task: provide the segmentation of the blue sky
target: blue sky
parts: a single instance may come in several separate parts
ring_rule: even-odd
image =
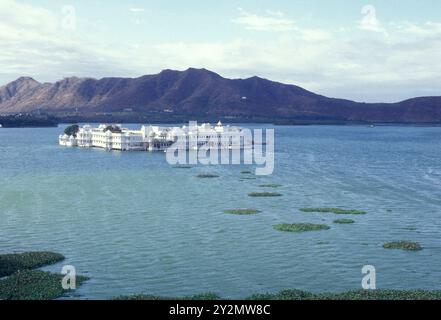
[[[324,95],[353,99],[359,101],[396,101],[415,96],[441,95],[440,79],[441,71],[441,2],[437,0],[410,1],[306,0],[244,1],[234,0],[210,1],[140,1],[82,0],[62,1],[0,0],[0,85],[22,76],[31,76],[40,81],[55,81],[69,76],[92,77],[121,76],[134,77],[158,72],[166,68],[184,70],[190,67],[207,68],[227,77],[242,78],[256,75],[278,81],[295,84]]]

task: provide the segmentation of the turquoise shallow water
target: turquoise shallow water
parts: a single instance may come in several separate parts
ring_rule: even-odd
[[[35,250],[52,250],[65,254],[67,261],[44,269],[59,272],[64,264],[74,265],[78,273],[88,275],[92,279],[78,289],[74,298],[110,298],[121,294],[146,293],[161,295],[185,295],[211,291],[229,298],[240,298],[258,292],[274,292],[288,287],[316,291],[337,291],[361,288],[362,265],[375,265],[377,272],[377,287],[382,288],[407,289],[414,288],[441,289],[441,127],[413,127],[315,126],[297,127],[279,126],[274,128],[276,135],[275,170],[273,175],[242,181],[244,166],[218,166],[177,169],[166,163],[164,153],[124,153],[58,147],[57,136],[64,128],[26,129],[0,129],[0,252]],[[297,211],[302,207],[325,207],[329,206],[366,210],[368,215],[349,217],[357,221],[352,225],[336,225],[331,221],[342,217],[329,214],[307,214]],[[273,229],[272,224],[302,222],[325,223],[331,226],[330,230],[298,234],[282,233]],[[424,249],[418,253],[382,249],[383,241],[412,240],[420,242]],[[248,192],[265,191],[259,185],[268,183],[282,184],[280,198],[249,198]],[[261,214],[250,216],[225,215],[222,210],[242,207],[261,209]],[[218,179],[197,179],[196,174],[207,171],[220,174]]]

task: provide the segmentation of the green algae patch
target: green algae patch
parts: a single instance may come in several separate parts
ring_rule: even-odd
[[[411,290],[357,290],[338,293],[321,293],[317,294],[294,289],[292,290],[284,290],[274,294],[269,293],[252,295],[247,298],[249,300],[441,300],[441,291]]]
[[[267,188],[279,188],[283,186],[279,184],[263,184],[258,187]]]
[[[408,226],[410,227],[405,227],[401,228],[401,230],[410,231],[415,231],[418,229],[416,227]]]
[[[283,290],[275,294],[269,293],[258,294],[254,294],[246,298],[248,299],[245,300],[313,300],[316,296],[315,294],[305,291],[294,289],[290,289],[292,290]]]
[[[361,210],[352,210],[337,208],[303,208],[299,209],[301,212],[310,213],[330,213],[346,215],[362,215],[366,214],[366,212]]]
[[[220,296],[214,293],[207,292],[209,293],[204,293],[190,296],[178,297],[156,296],[157,295],[142,294],[123,296],[116,297],[115,300],[150,300],[148,301],[155,300],[221,300]]]
[[[340,293],[330,293],[318,294],[316,298],[320,300],[441,300],[441,291],[412,290],[356,290]]]
[[[255,209],[232,209],[230,210],[226,210],[223,212],[229,214],[242,215],[251,215],[260,213],[262,211]]]
[[[254,192],[247,194],[251,197],[278,197],[282,196],[282,194],[274,192]]]
[[[355,223],[355,221],[351,219],[339,219],[332,221],[337,224],[351,224]]]
[[[389,290],[385,289],[377,290],[357,290],[335,293],[313,293],[306,291],[294,289],[289,289],[287,290],[283,290],[277,293],[263,293],[253,294],[244,299],[249,301],[260,300],[264,300],[268,301],[275,300],[334,300],[351,300],[355,301],[360,300],[389,300],[393,301],[408,300],[441,300],[441,291],[415,290]],[[115,300],[201,300],[222,300],[222,298],[216,294],[212,293],[205,293],[197,295],[178,297],[156,296],[157,295],[142,294],[116,297]]]
[[[284,232],[292,232],[296,233],[312,231],[328,230],[330,227],[326,225],[322,224],[301,223],[290,224],[283,223],[285,224],[278,224],[273,226],[276,230]]]
[[[422,248],[420,244],[416,242],[406,241],[394,241],[392,242],[387,242],[383,244],[383,247],[387,249],[398,249],[410,251],[418,251],[422,250]]]
[[[5,254],[0,254],[0,278],[11,275],[16,272],[22,270],[28,270],[37,268],[56,263],[61,261],[65,259],[63,255],[57,253],[49,252],[23,252],[25,253]]]
[[[211,173],[201,173],[197,175],[197,178],[218,178],[219,176],[219,175]]]
[[[0,300],[50,300],[58,298],[71,291],[63,289],[61,282],[64,276],[59,274],[55,274],[38,270],[26,270],[24,271],[18,271],[11,276],[0,281]],[[89,278],[86,277],[76,275],[76,286],[79,286]]]

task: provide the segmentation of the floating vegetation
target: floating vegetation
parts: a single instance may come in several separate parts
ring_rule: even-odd
[[[117,300],[220,300],[221,298],[217,294],[208,292],[210,293],[196,294],[198,295],[179,297],[173,297],[157,296],[153,295],[143,294],[124,296],[120,296],[114,299]]]
[[[23,271],[18,271],[11,276],[0,281],[0,300],[49,300],[59,298],[70,290],[64,290],[61,285],[61,281],[64,276],[59,274],[55,274],[38,270],[27,270]],[[89,278],[77,275],[76,278],[76,286],[78,286]]]
[[[261,212],[260,210],[254,209],[234,209],[230,210],[225,210],[224,212],[229,214],[244,215],[248,215],[257,214]]]
[[[278,197],[282,196],[282,194],[273,192],[254,192],[247,194],[251,197]]]
[[[417,251],[422,250],[422,248],[420,244],[416,242],[406,241],[394,241],[392,242],[387,242],[383,244],[383,247],[387,249],[398,249],[410,251]]]
[[[410,226],[408,227],[401,228],[402,230],[411,231],[415,231],[418,229],[415,227]]]
[[[2,277],[11,275],[16,272],[22,270],[27,270],[37,268],[56,263],[65,259],[63,255],[57,253],[49,252],[23,252],[25,253],[5,254],[0,254],[0,278]]]
[[[284,290],[274,294],[267,293],[265,294],[255,294],[247,298],[249,300],[441,300],[441,291],[411,290],[359,290],[336,293],[321,293],[317,294],[299,290]]]
[[[279,184],[262,184],[264,185],[260,185],[259,187],[268,188],[278,188],[283,186]]]
[[[294,289],[290,289],[292,290],[285,290],[278,292],[280,293],[273,294],[269,293],[259,294],[254,294],[248,297],[247,296],[247,300],[313,300],[316,296],[315,294],[308,292],[300,290]]]
[[[246,298],[245,300],[326,300],[441,300],[441,291],[415,290],[387,290],[383,289],[379,290],[358,290],[335,293],[312,293],[307,291],[292,289],[287,290],[283,290],[277,293],[272,293],[254,294]],[[181,297],[170,297],[141,294],[137,295],[121,296],[114,299],[118,300],[222,300],[222,298],[216,294],[212,293],[206,293],[197,295]]]
[[[332,221],[337,224],[351,224],[355,223],[355,221],[350,219],[339,219]]]
[[[5,254],[0,255],[0,278],[7,276],[9,277],[0,280],[0,300],[45,300],[58,298],[64,295],[69,290],[64,290],[61,285],[63,275],[40,271],[41,270],[29,270],[56,263],[65,259],[63,255],[51,252],[23,252],[25,253]],[[89,278],[76,275],[77,287]]]
[[[257,178],[255,177],[241,177],[240,180],[254,180]]]
[[[252,171],[248,170],[245,170],[241,171],[241,174],[252,174]]]
[[[294,232],[298,233],[301,232],[314,231],[325,230],[330,229],[330,227],[326,225],[322,224],[300,223],[290,224],[283,223],[285,224],[278,224],[273,226],[275,230],[286,232]]]
[[[359,215],[366,214],[366,212],[361,210],[350,210],[338,208],[301,208],[300,211],[308,213],[331,213],[338,214],[355,215]]]
[[[192,166],[188,165],[177,165],[173,166],[173,168],[178,169],[189,169],[193,168]]]
[[[196,176],[199,178],[218,178],[219,176],[220,175],[209,173],[201,173]]]

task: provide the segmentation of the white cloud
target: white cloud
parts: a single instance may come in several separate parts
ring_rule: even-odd
[[[129,8],[129,11],[136,13],[145,12],[145,9],[143,8],[135,7],[131,7],[133,8]]]
[[[239,16],[233,19],[232,18],[232,22],[242,25],[248,30],[265,31],[288,31],[297,30],[297,28],[294,21],[284,18],[282,12],[267,12],[267,15],[265,16],[245,12],[243,9],[239,8]]]
[[[428,22],[421,24],[409,22],[405,22],[398,24],[392,24],[392,27],[394,27],[410,36],[420,36],[429,37],[441,35],[441,23],[437,23],[429,21]]]
[[[396,28],[389,30],[391,37],[370,38],[334,37],[330,31],[314,30],[310,31],[299,28],[298,32],[288,33],[264,41],[260,39],[240,38],[230,42],[202,43],[169,43],[155,48],[161,57],[166,57],[167,64],[179,69],[184,69],[190,65],[212,69],[226,76],[235,77],[251,76],[256,74],[271,79],[296,84],[318,93],[357,100],[378,101],[395,101],[428,93],[441,95],[441,90],[438,85],[441,66],[438,62],[441,51],[441,34],[436,38],[425,36],[429,33],[410,39],[407,33]],[[430,28],[434,28],[435,24],[431,23]],[[314,36],[316,41],[311,41]],[[428,28],[429,24],[423,24]]]
[[[10,0],[1,0],[0,6],[0,83],[4,84],[20,76],[32,76],[41,81],[54,81],[70,75],[95,77],[112,76],[138,76],[149,73],[155,73],[165,68],[184,69],[191,67],[205,67],[228,77],[245,77],[257,75],[278,81],[296,84],[322,94],[359,100],[379,101],[384,100],[392,101],[426,94],[441,95],[439,85],[441,46],[441,23],[433,22],[416,23],[398,22],[381,25],[389,37],[366,37],[364,32],[360,32],[343,25],[344,30],[304,28],[288,19],[281,13],[268,13],[264,17],[240,11],[241,25],[252,30],[278,31],[271,37],[261,37],[261,32],[255,32],[221,41],[176,41],[151,43],[145,41],[117,43],[89,41],[76,32],[68,32],[61,27],[62,14]]]
[[[330,32],[319,29],[299,29],[299,32],[302,38],[307,41],[318,41],[329,40],[333,37],[332,36]]]
[[[53,12],[42,8],[24,4],[13,0],[1,0],[0,5],[0,67],[2,71],[0,77],[1,84],[14,79],[10,78],[25,75],[29,75],[41,80],[51,80],[59,79],[72,74],[81,75],[98,75],[108,74],[111,63],[118,67],[114,69],[117,74],[122,69],[121,64],[116,62],[122,57],[112,48],[90,42],[78,36],[74,30],[67,30],[63,24],[65,17],[63,11]]]
[[[57,19],[47,10],[24,4],[19,4],[13,0],[2,0],[0,3],[0,25],[4,31],[7,27],[10,32],[12,28],[14,33],[16,33],[25,29],[29,30],[34,29],[38,29],[38,32],[43,33],[53,33],[56,29],[58,25]]]
[[[282,17],[284,16],[283,12],[280,11],[266,10],[266,13],[270,15],[278,17]]]
[[[320,41],[332,38],[330,33],[324,30],[319,29],[307,28],[304,29],[297,26],[294,20],[286,19],[281,11],[266,10],[267,16],[262,16],[252,13],[245,12],[242,8],[238,8],[239,13],[239,17],[234,18],[231,22],[244,26],[244,28],[248,30],[261,31],[286,32],[290,31],[291,34],[295,34],[300,38],[307,41]]]

